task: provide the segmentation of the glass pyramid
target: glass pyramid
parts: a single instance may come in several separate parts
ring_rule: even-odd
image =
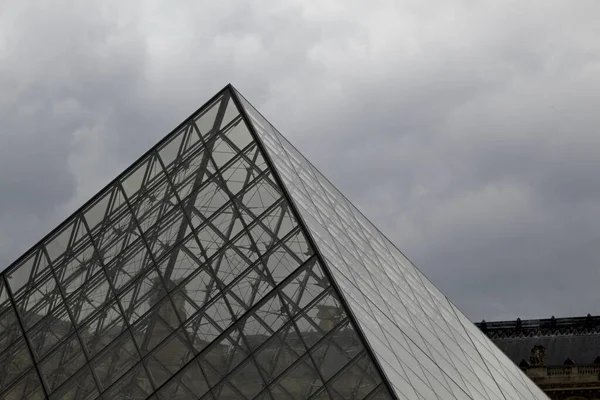
[[[447,300],[406,258],[269,123],[231,86],[226,87],[73,215],[0,275],[0,399],[337,399],[485,399],[494,400],[548,398]]]

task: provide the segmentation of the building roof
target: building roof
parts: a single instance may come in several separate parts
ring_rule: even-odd
[[[519,364],[524,360],[529,362],[533,346],[542,345],[546,350],[544,365],[562,365],[568,358],[578,364],[594,363],[600,355],[600,316],[593,316],[589,315],[585,317],[556,318],[529,320],[520,320],[489,322],[484,321],[476,324],[513,362]]]

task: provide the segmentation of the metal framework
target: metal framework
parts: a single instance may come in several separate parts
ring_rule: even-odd
[[[0,399],[371,399],[543,399],[547,398],[466,319],[351,203],[332,186],[294,147],[229,84],[67,220],[1,274],[0,287]]]

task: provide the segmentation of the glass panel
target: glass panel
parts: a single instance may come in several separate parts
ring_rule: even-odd
[[[339,394],[343,399],[363,399],[377,387],[381,380],[370,358],[365,354],[357,357],[356,361],[349,365],[340,373],[328,383],[332,390]]]
[[[239,304],[241,308],[240,312],[244,312],[252,307],[260,300],[266,296],[273,288],[271,281],[264,272],[261,264],[255,265],[236,278],[236,281],[228,288],[228,297],[234,298],[237,304]]]
[[[227,96],[227,100],[226,98],[227,104],[226,109],[220,126],[222,128],[226,126],[239,115],[239,112],[234,102],[231,98],[231,96]]]
[[[187,139],[187,135],[192,128],[189,126],[184,126],[172,137],[164,144],[158,149],[158,153],[161,160],[166,169],[170,169],[174,161],[179,157],[181,153],[184,149],[184,145]]]
[[[147,192],[143,194],[139,201],[133,206],[134,212],[142,232],[146,232],[157,224],[157,222],[165,217],[175,206],[177,202],[175,194],[167,180],[163,180]]]
[[[111,199],[113,195],[114,189],[110,188],[97,200],[82,213],[89,229],[92,231],[106,218],[108,212]]]
[[[274,399],[285,398],[289,398],[297,400],[307,399],[319,389],[323,384],[321,379],[314,366],[308,357],[303,358],[293,366],[279,379],[275,385],[269,388]]]
[[[159,222],[150,234],[146,237],[153,254],[154,259],[159,260],[168,253],[183,239],[187,228],[187,222],[184,217],[183,212],[179,209],[175,209],[172,213]]]
[[[142,161],[130,172],[123,178],[121,180],[121,184],[125,194],[129,199],[134,199],[136,195],[140,190],[144,181],[149,164],[149,156],[146,159]]]
[[[266,266],[271,275],[276,283],[278,283],[287,277],[299,267],[305,261],[313,254],[313,250],[307,242],[303,234],[299,230],[286,238],[283,243],[276,247],[276,249],[265,256],[266,260]]]
[[[245,398],[253,398],[266,387],[259,372],[252,358],[251,358],[241,365],[227,377],[225,383],[216,387],[212,392],[219,393],[220,398],[229,399],[229,392],[236,393],[243,396]]]
[[[160,162],[156,154],[152,153],[149,157],[144,169],[141,181],[141,184],[138,189],[133,193],[125,189],[128,182],[124,181],[123,186],[124,184],[125,193],[128,198],[131,205],[135,205],[144,200],[148,199],[151,193],[165,181],[165,174]],[[137,209],[137,206],[133,207]]]
[[[45,246],[51,262],[55,262],[59,256],[63,255],[68,248],[73,238],[76,222],[70,222],[66,227],[62,229],[51,238],[45,242]]]
[[[93,316],[79,331],[80,337],[89,357],[93,357],[103,349],[117,337],[121,334],[126,327],[125,322],[115,300],[113,301]]]
[[[276,206],[264,214],[259,223],[265,229],[271,232],[276,238],[281,239],[284,237],[297,226],[297,222],[291,211],[288,203],[282,201]]]
[[[105,194],[87,209],[83,211],[85,223],[80,224],[82,225],[86,225],[92,235],[96,234],[125,212],[127,207],[126,204],[125,197],[119,186],[115,185],[107,190]]]
[[[153,391],[150,381],[141,363],[133,367],[130,371],[103,394],[103,398],[107,399],[122,400],[142,400],[147,398]]]
[[[153,382],[156,387],[160,386],[189,362],[194,355],[192,350],[188,343],[188,339],[182,331],[179,331],[170,337],[155,350],[144,359],[144,362]]]
[[[118,379],[122,376],[135,364],[139,361],[139,355],[135,348],[134,342],[129,332],[126,332],[119,337],[107,348],[91,362],[91,366],[97,379],[103,390],[107,388]]]
[[[31,290],[25,293],[21,298],[16,300],[18,309],[23,321],[26,330],[30,328],[44,316],[48,314],[62,303],[62,298],[60,294],[54,278],[50,273],[38,281]]]
[[[268,390],[264,390],[263,392],[256,396],[253,400],[273,400],[269,391]]]
[[[215,125],[215,120],[219,109],[221,105],[222,97],[217,100],[210,106],[206,108],[203,112],[193,118],[199,131],[202,136],[207,136],[211,132]]]
[[[212,151],[211,156],[215,165],[216,169],[223,169],[225,165],[229,163],[240,151],[232,145],[230,141],[224,138],[222,134],[219,134],[215,140],[207,146],[212,147]]]
[[[250,353],[239,330],[233,329],[227,334],[212,344],[209,349],[201,354],[198,360],[210,386],[214,386],[246,359]]]
[[[342,324],[312,348],[311,352],[311,356],[318,368],[323,379],[328,380],[360,353],[364,350],[362,342],[355,332],[351,324],[348,321]]]
[[[160,400],[186,400],[192,398],[200,398],[210,390],[198,363],[194,360],[184,368],[175,376],[168,381],[162,388],[158,390],[157,394]]]
[[[132,332],[142,356],[143,356],[153,349],[167,337],[177,329],[180,324],[179,320],[171,303],[170,298],[166,297],[162,301],[155,306],[148,314],[132,327]]]
[[[230,199],[220,186],[221,184],[219,180],[215,179],[204,185],[199,191],[191,193],[183,202],[184,206],[189,217],[193,228],[196,228],[204,222],[218,210],[230,201]]]
[[[294,308],[303,308],[317,297],[322,292],[330,286],[329,280],[325,278],[321,267],[314,256],[303,265],[303,270],[299,272],[296,276],[283,287],[282,291],[291,302],[295,305]]]
[[[8,284],[13,294],[14,298],[20,297],[23,293],[23,292],[28,290],[38,281],[45,279],[50,272],[47,260],[44,254],[40,251],[36,251],[15,267],[6,276]]]
[[[242,157],[239,157],[228,164],[220,174],[223,181],[228,190],[230,195],[236,195],[254,179],[255,172],[249,162]]]
[[[214,215],[207,224],[223,239],[235,237],[243,228],[242,222],[239,216],[238,210],[230,203],[229,204],[220,209],[221,210]]]
[[[290,323],[282,328],[258,350],[253,357],[255,361],[260,368],[261,374],[268,384],[276,379],[279,375],[283,373],[304,354],[306,350],[293,323]],[[254,340],[255,344],[262,344],[258,341]],[[250,336],[246,335],[247,339]]]
[[[62,288],[63,292],[67,296],[83,286],[85,282],[102,270],[101,263],[90,242],[85,247],[81,248],[77,253],[65,260],[54,268],[55,274]]]
[[[1,280],[0,278],[0,310],[3,310],[5,306],[8,302],[8,297],[7,288],[5,287],[4,280],[3,276]]]
[[[190,240],[187,247],[198,257],[203,260],[212,257],[214,253],[220,250],[225,240],[222,234],[209,225],[206,225],[194,234],[195,237]]]
[[[209,305],[204,308],[190,319],[188,325],[193,331],[195,336],[208,343],[216,338],[220,333],[231,325],[233,321],[233,317],[223,296],[220,296],[210,302]]]
[[[23,334],[18,322],[15,312],[11,304],[7,303],[6,305],[0,307],[0,354],[19,338],[23,336]]]
[[[252,144],[254,145],[249,146],[247,150],[244,153],[244,157],[249,160],[252,164],[254,169],[256,170],[256,174],[258,174],[269,169],[264,158],[256,143]]]
[[[267,230],[260,224],[255,224],[249,228],[251,239],[260,254],[264,254],[270,251],[278,240],[278,238],[274,237],[273,233]]]
[[[39,366],[40,372],[49,390],[54,391],[78,370],[86,361],[82,348],[76,335],[72,335],[42,361]]]
[[[248,189],[242,194],[240,199],[243,204],[243,209],[249,216],[246,222],[250,222],[258,216],[261,215],[281,197],[281,193],[276,188],[271,177],[265,176],[256,180],[249,189]]]
[[[105,227],[96,234],[93,238],[101,260],[104,265],[109,265],[113,259],[119,255],[129,244],[135,242],[139,237],[139,232],[132,215],[130,211],[122,213],[111,225]]]
[[[225,132],[226,138],[237,150],[242,150],[251,143],[254,141],[247,127],[241,119],[237,119],[234,123],[233,127]]]
[[[66,307],[63,305],[56,309],[50,314],[44,318],[39,322],[27,333],[35,356],[38,360],[42,358],[65,338],[75,330],[67,313]]]
[[[200,269],[205,260],[201,252],[197,242],[193,236],[188,236],[183,242],[179,244],[170,252],[169,256],[163,259],[158,268],[160,273],[170,289],[190,277],[191,274]]]
[[[0,353],[0,393],[6,389],[27,371],[32,365],[29,351],[23,339],[16,341],[12,346],[2,353]]]
[[[96,399],[99,394],[90,369],[88,365],[86,365],[73,377],[50,396],[50,400],[91,400]]]
[[[321,295],[304,310],[300,312],[304,319],[297,322],[300,330],[306,332],[315,332],[310,335],[304,335],[305,340],[312,339],[306,342],[308,347],[312,347],[317,340],[333,329],[342,321],[346,318],[346,313],[331,289]],[[290,308],[294,314],[298,311],[296,306],[291,303]]]
[[[252,124],[257,131],[261,132],[261,136],[269,136],[275,139],[275,136],[272,129],[271,125],[250,103],[238,92],[234,90],[234,94],[239,100],[244,110],[248,115],[251,120]]]
[[[192,192],[197,192],[199,189],[212,175],[214,168],[209,161],[209,153],[204,149],[198,149],[193,151],[182,160],[180,165],[170,174],[170,180],[176,192],[180,199],[184,199],[189,196]]]
[[[128,323],[133,324],[143,315],[166,295],[166,289],[160,277],[154,268],[150,268],[131,286],[118,296],[119,301],[124,311]]]
[[[251,356],[244,363],[239,366],[230,374],[225,378],[224,382],[218,385],[213,389],[213,393],[216,393],[220,399],[243,398],[252,399],[266,386],[259,371]]]
[[[4,400],[43,400],[45,397],[41,383],[35,370],[32,369],[14,385],[5,392],[0,394],[0,398]]]
[[[290,318],[289,314],[281,298],[277,293],[273,293],[269,299],[263,301],[261,305],[252,314],[252,318],[247,321],[244,327],[244,331],[247,337],[255,337],[259,334],[265,334],[267,338],[274,332],[280,329]]]
[[[75,325],[80,325],[87,318],[99,309],[113,298],[113,293],[104,274],[100,272],[79,288],[79,290],[67,298],[66,302],[74,319]]]
[[[171,293],[171,297],[175,305],[177,313],[182,321],[186,320],[201,308],[207,305],[209,301],[217,295],[219,290],[213,277],[213,273],[207,269],[199,270]]]
[[[13,293],[17,293],[28,283],[33,270],[34,270],[34,266],[39,253],[39,251],[30,255],[23,261],[22,261],[8,272],[6,278],[7,276],[8,283]]]
[[[229,284],[232,280],[236,278],[252,264],[258,257],[254,245],[246,234],[243,234],[231,245],[221,252],[213,263],[213,267],[217,278],[224,285]]]

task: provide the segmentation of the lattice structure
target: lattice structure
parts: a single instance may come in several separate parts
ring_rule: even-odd
[[[71,217],[3,272],[0,282],[0,399],[372,399],[543,399],[547,398],[400,253],[395,247],[302,156],[231,86],[226,87]]]

